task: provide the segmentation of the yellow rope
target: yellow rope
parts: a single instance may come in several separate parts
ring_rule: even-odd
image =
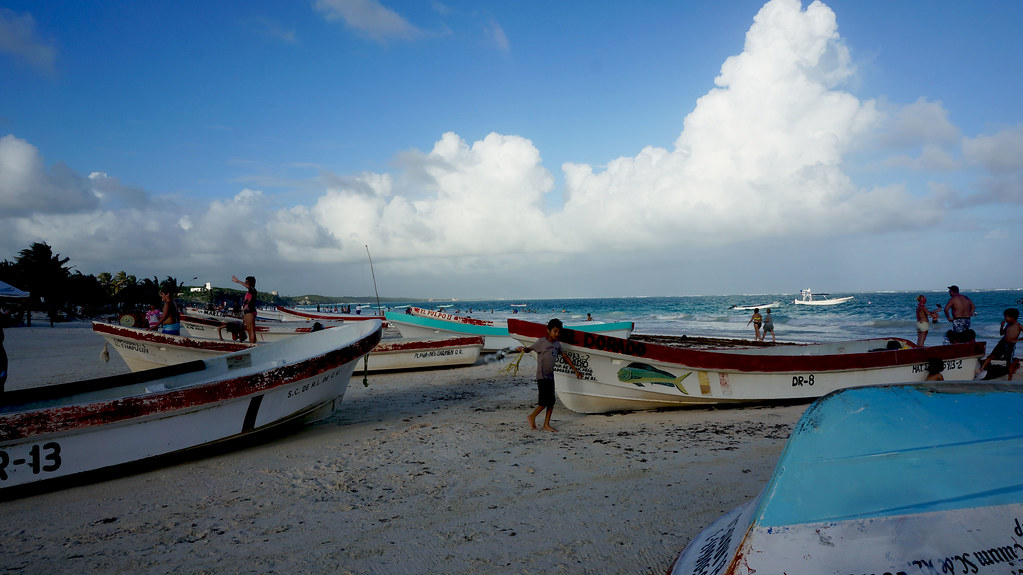
[[[521,351],[515,360],[500,370],[502,372],[506,372],[512,376],[516,375],[519,368],[519,364],[525,354],[525,351]]]

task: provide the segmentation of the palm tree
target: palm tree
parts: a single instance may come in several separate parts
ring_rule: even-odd
[[[26,324],[31,326],[31,310],[45,307],[49,315],[51,328],[55,319],[58,306],[65,304],[66,286],[67,279],[70,275],[70,269],[63,266],[70,258],[61,259],[59,255],[54,255],[52,249],[48,244],[35,242],[28,248],[21,250],[16,262],[25,285],[30,294],[29,312]]]

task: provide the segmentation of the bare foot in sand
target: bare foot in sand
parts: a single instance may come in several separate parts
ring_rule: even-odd
[[[549,425],[545,425],[543,428],[544,431],[547,431],[556,432],[557,430]],[[535,425],[534,428],[535,430]]]
[[[537,428],[535,421],[535,416],[531,414],[527,416],[527,420],[529,421],[530,427],[534,430],[538,429]]]

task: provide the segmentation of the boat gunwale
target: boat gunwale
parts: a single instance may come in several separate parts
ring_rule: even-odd
[[[382,329],[379,325],[376,329],[341,347],[323,352],[287,365],[233,377],[228,372],[213,380],[177,388],[128,396],[55,406],[31,407],[23,411],[10,411],[0,414],[0,444],[117,423],[129,420],[162,415],[261,394],[341,367],[368,353],[380,340]],[[96,389],[114,389],[120,381],[130,381],[134,384],[161,379],[166,368],[157,368],[155,378],[138,380],[116,376],[87,381],[102,382],[107,379],[113,385]],[[198,364],[223,359],[217,358],[186,363],[168,367],[187,370],[181,373],[198,372]],[[67,397],[83,393],[76,390]],[[232,355],[238,355],[251,352],[246,350]],[[59,400],[59,397],[51,397],[48,401]]]
[[[730,372],[798,373],[812,371],[853,371],[897,367],[925,363],[931,359],[950,360],[984,356],[985,342],[975,342],[926,347],[919,347],[903,338],[871,338],[857,341],[898,341],[904,345],[903,349],[820,355],[764,355],[732,353],[727,350],[693,350],[637,341],[601,334],[580,332],[569,328],[563,328],[559,338],[562,344],[606,355],[659,362],[697,370],[709,370]],[[537,339],[546,336],[546,325],[509,318],[508,324],[510,335]],[[824,344],[794,344],[803,347]]]
[[[105,336],[107,335],[158,344],[168,345],[178,348],[191,348],[223,353],[235,352],[256,347],[257,343],[240,342],[232,341],[197,338],[179,335],[172,335],[146,329],[117,325],[93,320],[92,325],[93,331]]]

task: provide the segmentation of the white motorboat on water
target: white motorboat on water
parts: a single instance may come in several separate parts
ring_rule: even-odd
[[[794,299],[793,303],[799,305],[827,306],[840,304],[854,299],[854,296],[850,296],[835,298],[830,298],[830,294],[824,293],[815,294],[809,289],[800,290],[800,299]]]
[[[760,310],[768,309],[772,309],[782,306],[781,302],[775,301],[770,303],[757,305],[731,306],[730,310],[731,309],[743,311],[747,310],[762,309]]]

